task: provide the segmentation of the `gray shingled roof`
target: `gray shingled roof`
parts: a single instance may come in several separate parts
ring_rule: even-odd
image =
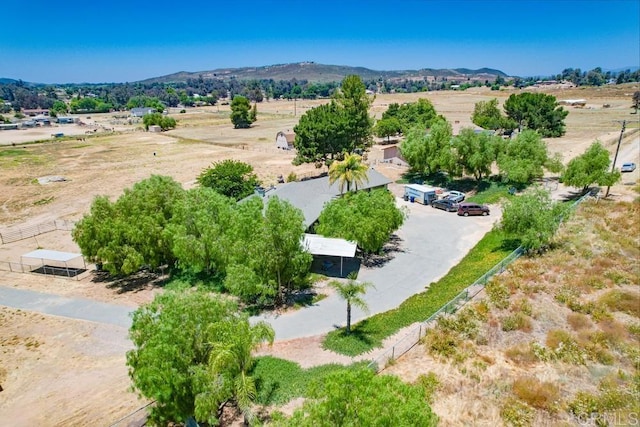
[[[265,203],[271,197],[276,196],[281,199],[287,201],[302,211],[305,219],[304,223],[307,228],[316,221],[320,215],[324,206],[327,202],[340,195],[339,184],[336,182],[330,185],[328,176],[305,181],[280,184],[273,189],[266,192],[264,199]],[[363,190],[381,187],[391,183],[392,181],[370,167],[368,171],[368,181],[363,183],[357,190]]]

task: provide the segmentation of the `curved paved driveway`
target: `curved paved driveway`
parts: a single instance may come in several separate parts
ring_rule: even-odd
[[[426,286],[443,276],[464,257],[491,228],[501,215],[499,207],[492,207],[491,216],[485,217],[460,217],[455,214],[398,199],[398,204],[409,208],[409,215],[405,223],[396,234],[402,239],[401,250],[395,253],[395,257],[380,268],[361,267],[357,280],[372,282],[376,288],[368,291],[364,298],[370,309],[370,314],[380,313],[394,308],[411,296],[424,290]],[[346,303],[333,293],[332,295],[313,306],[283,315],[264,314],[253,318],[254,321],[263,320],[271,324],[275,328],[277,341],[323,334],[346,323]],[[352,312],[352,323],[367,317],[361,310],[354,308]]]

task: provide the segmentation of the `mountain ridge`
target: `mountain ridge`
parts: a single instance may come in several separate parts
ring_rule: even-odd
[[[139,81],[138,83],[160,83],[183,82],[190,78],[199,78],[208,79],[212,78],[223,79],[254,80],[266,79],[281,80],[290,80],[295,79],[321,83],[338,82],[348,75],[357,74],[364,80],[379,79],[404,79],[432,77],[437,78],[494,79],[498,76],[507,77],[508,75],[502,71],[485,67],[477,70],[464,68],[450,69],[439,69],[425,68],[417,70],[373,70],[365,67],[321,64],[313,62],[300,62],[296,63],[278,64],[254,67],[222,68],[211,70],[192,72],[183,71]]]

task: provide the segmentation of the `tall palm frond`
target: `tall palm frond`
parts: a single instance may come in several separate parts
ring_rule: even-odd
[[[351,185],[354,184],[355,190],[366,182],[368,182],[368,174],[367,176],[368,167],[362,163],[362,159],[359,155],[353,154],[348,154],[343,161],[339,161],[332,163],[329,169],[329,183],[332,184],[337,181],[339,182],[339,188],[341,193],[343,193],[346,184],[347,193],[351,189]]]

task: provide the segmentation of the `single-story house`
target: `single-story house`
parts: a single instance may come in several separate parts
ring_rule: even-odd
[[[72,117],[57,117],[57,123],[62,124],[71,124],[76,123],[76,118]]]
[[[294,147],[295,133],[289,130],[285,132],[281,131],[277,133],[276,138],[276,148],[280,149],[289,150],[293,149]]]
[[[263,196],[266,202],[271,197],[277,196],[279,199],[286,200],[294,206],[301,210],[304,216],[304,224],[307,229],[317,221],[326,203],[341,195],[338,182],[329,185],[329,177],[325,176],[318,178],[304,181],[284,183],[277,186],[274,189],[266,191]],[[368,190],[379,188],[386,188],[392,181],[372,168],[367,171],[368,181],[365,181],[362,186],[358,187],[357,191]]]
[[[49,116],[49,109],[23,109],[22,112],[24,115],[32,117],[40,115]]]
[[[143,117],[144,115],[156,113],[157,111],[156,109],[149,107],[135,107],[137,108],[133,108],[130,110],[132,118],[133,117]]]

